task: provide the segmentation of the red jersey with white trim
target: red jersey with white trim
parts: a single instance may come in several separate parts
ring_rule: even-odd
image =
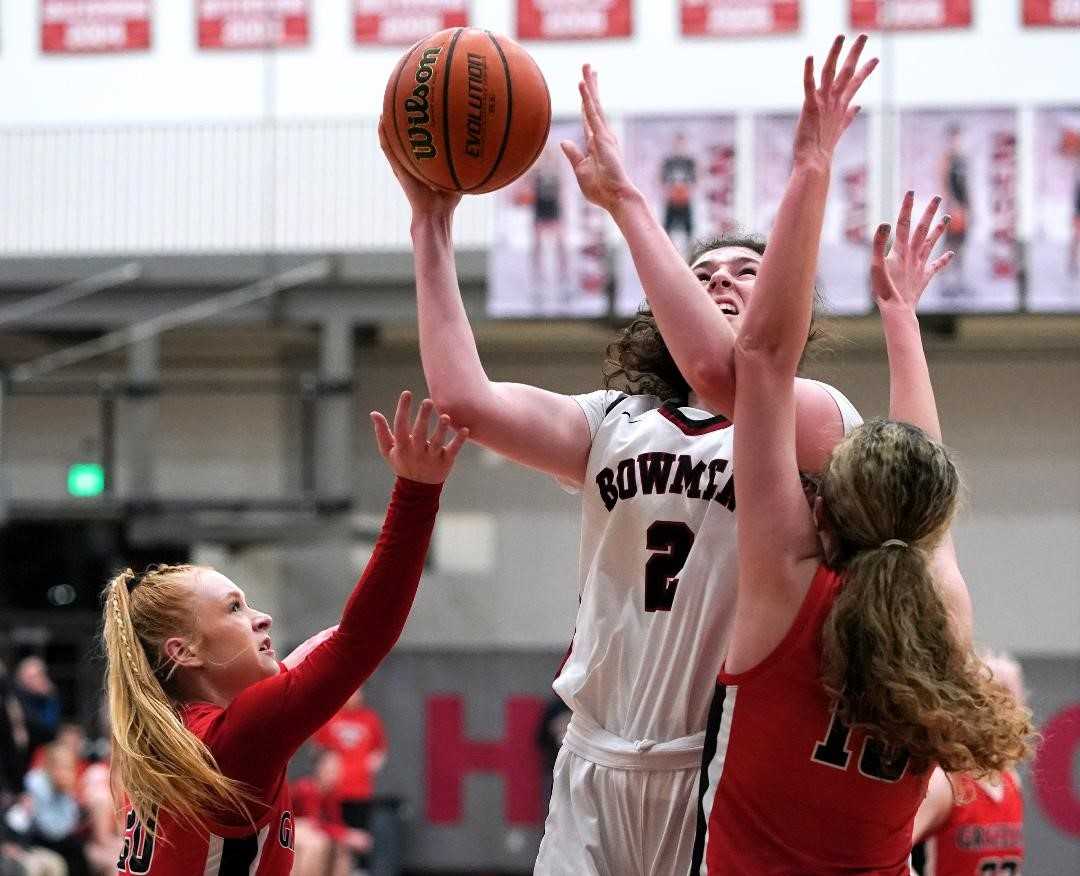
[[[821,566],[789,631],[774,651],[754,668],[738,674],[721,673],[709,719],[701,781],[701,805],[693,872],[731,876],[858,874],[907,876],[915,814],[926,792],[930,770],[914,771],[905,754],[894,758],[879,741],[847,726],[836,716],[820,679],[822,626],[843,583],[838,573]]]
[[[1000,783],[989,786],[982,781],[954,777],[953,781],[962,783],[959,788],[964,803],[955,803],[946,822],[924,842],[925,857],[924,876],[1020,876],[1024,857],[1023,832],[1023,802],[1021,789],[1014,774],[1007,772],[1002,774]]]
[[[151,837],[130,811],[127,816],[124,847],[117,866],[118,872],[138,876],[287,876],[293,868],[294,823],[285,771],[289,759],[306,739],[331,718],[374,670],[399,637],[416,594],[436,514],[441,485],[422,484],[398,478],[380,536],[362,576],[346,604],[338,629],[290,670],[281,664],[279,673],[246,688],[225,708],[204,702],[184,705],[181,716],[186,727],[206,744],[222,773],[245,784],[259,802],[251,807],[255,830],[241,813],[214,813],[200,827],[183,822],[167,810],[159,814],[157,836]]]
[[[384,729],[378,714],[373,710],[363,706],[355,709],[344,708],[314,735],[314,742],[327,749],[338,753],[341,757],[341,777],[339,781],[337,791],[341,798],[351,801],[361,801],[370,799],[374,791],[374,771],[371,764],[372,758],[386,753],[387,745]]]

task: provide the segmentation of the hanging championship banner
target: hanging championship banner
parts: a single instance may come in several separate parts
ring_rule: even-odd
[[[628,119],[625,124],[625,160],[628,174],[643,193],[677,248],[687,256],[695,241],[717,237],[733,231],[736,225],[735,208],[736,158],[735,121],[730,115]],[[632,315],[643,302],[645,295],[628,248],[622,243],[618,258],[618,282],[615,308],[619,315]]]
[[[428,34],[449,28],[468,26],[468,0],[354,0],[354,39],[358,44],[410,45]]]
[[[308,0],[197,0],[198,40],[200,48],[223,49],[253,49],[286,47],[307,45],[309,37],[309,16]]]
[[[763,35],[798,31],[799,21],[799,0],[680,0],[681,33],[685,36],[728,36]]]
[[[967,27],[972,24],[972,0],[850,0],[850,19],[852,28],[883,30],[911,30]]]
[[[564,316],[594,317],[609,313],[608,290],[610,276],[606,246],[606,213],[583,198],[571,167],[558,145],[563,140],[582,141],[581,122],[553,123],[546,148],[531,170],[515,183],[495,193],[494,239],[488,255],[488,315],[499,317]]]
[[[869,121],[864,115],[856,117],[836,147],[819,252],[817,287],[823,298],[825,310],[833,314],[862,314],[870,310],[869,275],[871,249],[869,171]],[[754,128],[754,231],[767,236],[771,229],[791,172],[793,140],[797,116],[793,114],[757,116]]]
[[[145,50],[150,47],[151,0],[41,0],[41,47],[43,53],[118,52]]]
[[[1034,143],[1035,159],[1035,180],[1034,219],[1028,261],[1028,309],[1039,311],[1080,311],[1080,105],[1070,108],[1036,110]]]
[[[1047,26],[1080,27],[1080,3],[1075,0],[1023,0],[1023,22],[1025,26]]]
[[[517,38],[529,40],[590,39],[628,37],[632,34],[632,0],[517,0]]]
[[[951,249],[957,253],[949,267],[934,280],[922,298],[920,310],[943,312],[996,312],[1016,310],[1019,305],[1018,284],[1019,262],[1017,240],[1018,193],[1017,116],[1013,110],[911,111],[900,114],[900,190],[915,189],[921,204],[934,193],[943,197],[941,213],[950,215],[951,222],[939,250]]]

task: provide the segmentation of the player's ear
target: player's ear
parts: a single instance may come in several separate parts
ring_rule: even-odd
[[[196,668],[205,665],[203,660],[198,656],[197,652],[187,640],[181,637],[171,637],[164,642],[163,650],[167,659],[176,666],[187,668]]]

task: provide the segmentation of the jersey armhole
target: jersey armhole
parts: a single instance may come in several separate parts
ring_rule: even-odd
[[[786,659],[798,645],[802,636],[807,632],[807,625],[815,618],[822,603],[832,591],[833,572],[826,566],[822,564],[818,568],[799,609],[787,632],[774,650],[754,666],[739,673],[727,673],[726,666],[721,668],[718,678],[720,685],[744,686]]]

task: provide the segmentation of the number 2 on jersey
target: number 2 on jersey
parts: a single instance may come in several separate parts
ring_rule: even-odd
[[[646,549],[654,552],[645,565],[645,612],[668,611],[672,609],[680,574],[694,541],[694,533],[684,522],[656,521],[646,530]]]

